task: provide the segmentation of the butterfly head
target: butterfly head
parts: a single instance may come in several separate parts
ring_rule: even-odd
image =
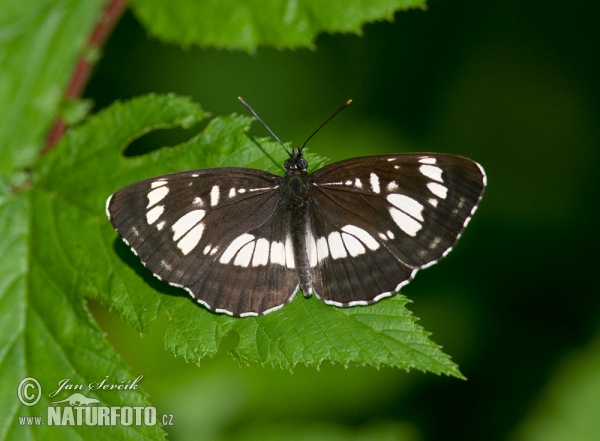
[[[308,162],[303,157],[301,152],[302,148],[294,148],[290,154],[290,158],[285,161],[284,166],[287,172],[293,171],[297,171],[306,172],[308,166]]]

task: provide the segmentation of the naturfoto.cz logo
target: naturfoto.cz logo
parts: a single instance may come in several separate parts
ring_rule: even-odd
[[[94,426],[99,425],[114,426],[118,425],[127,426],[138,426],[142,425],[151,426],[156,424],[156,410],[153,406],[143,407],[117,406],[108,407],[102,406],[91,406],[85,405],[48,407],[47,421],[48,425],[65,426]],[[89,398],[77,393],[68,398],[67,400],[75,395],[77,400],[83,398],[89,401]]]
[[[152,406],[103,406],[99,399],[85,395],[80,392],[75,392],[63,399],[50,402],[45,420],[40,416],[25,416],[19,417],[19,424],[23,426],[118,426],[135,426],[172,425],[173,421],[173,416],[169,414],[162,415],[158,422],[156,408]],[[27,406],[33,406],[39,402],[42,395],[42,389],[39,381],[32,377],[27,377],[19,383],[17,394],[21,403]],[[110,384],[108,375],[102,382],[90,383],[87,387],[87,391],[102,390],[136,390],[143,376],[139,376],[136,380]],[[54,398],[61,392],[65,391],[86,390],[86,386],[79,384],[72,384],[69,379],[60,380],[58,389],[49,394],[49,398]]]

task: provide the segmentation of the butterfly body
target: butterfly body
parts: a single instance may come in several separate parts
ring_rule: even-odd
[[[306,243],[303,239],[306,235],[309,228],[308,223],[308,212],[310,204],[310,188],[311,184],[309,176],[307,172],[308,162],[303,158],[299,149],[294,149],[290,158],[284,164],[286,171],[282,179],[282,187],[284,194],[282,200],[286,201],[288,209],[290,213],[290,229],[292,233],[292,242],[294,258],[298,271],[299,285],[306,297],[312,295],[312,283]]]
[[[325,302],[337,306],[366,305],[392,295],[413,278],[417,270],[435,264],[451,250],[477,207],[485,188],[485,173],[477,163],[463,157],[441,154],[402,154],[353,158],[328,165],[310,174],[300,149],[294,149],[285,163],[285,175],[279,176],[265,171],[242,168],[218,168],[174,173],[134,183],[116,192],[107,201],[107,214],[113,226],[149,270],[158,278],[185,289],[200,303],[212,311],[241,317],[264,314],[283,307],[301,288],[305,296],[315,295]]]

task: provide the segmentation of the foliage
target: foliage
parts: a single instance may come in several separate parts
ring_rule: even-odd
[[[240,0],[210,0],[199,3],[188,0],[175,0],[168,2],[157,0],[134,0],[132,5],[137,16],[154,35],[162,40],[181,44],[185,46],[193,44],[226,48],[252,50],[259,45],[270,45],[281,48],[312,47],[316,36],[322,32],[360,33],[363,25],[367,22],[382,20],[392,20],[394,11],[425,6],[424,0],[332,0],[328,1],[312,0],[293,1],[263,0],[244,1]]]
[[[174,127],[192,127],[208,115],[188,99],[167,95],[151,95],[112,106],[68,133],[48,156],[38,157],[46,133],[61,106],[61,96],[77,56],[85,50],[85,42],[104,1],[37,1],[27,7],[13,0],[3,3],[0,24],[0,169],[0,303],[0,362],[2,378],[0,402],[5,410],[0,424],[0,437],[43,438],[44,427],[18,427],[18,416],[36,415],[52,401],[46,395],[65,377],[74,383],[89,384],[108,376],[116,382],[134,380],[131,373],[105,339],[86,306],[85,297],[94,297],[115,310],[138,331],[147,331],[149,324],[163,313],[170,319],[164,343],[174,353],[194,362],[216,353],[222,336],[235,331],[241,339],[233,354],[240,360],[290,368],[299,363],[316,366],[325,360],[345,364],[387,365],[461,376],[457,368],[431,340],[405,307],[408,300],[400,295],[370,307],[346,309],[331,308],[313,299],[298,298],[284,309],[263,317],[239,319],[213,314],[195,305],[186,295],[155,280],[117,237],[104,215],[104,201],[115,189],[138,179],[189,168],[235,165],[275,169],[265,153],[282,163],[282,149],[267,140],[257,140],[264,151],[245,135],[251,119],[237,116],[215,117],[199,135],[178,147],[166,148],[138,157],[126,158],[119,154],[135,139],[154,129]],[[284,46],[307,45],[319,31],[358,31],[363,22],[389,16],[394,8],[412,6],[402,2],[379,5],[356,1],[341,14],[315,6],[302,11],[291,29],[287,20],[279,20],[268,26],[268,38],[230,39],[233,22],[218,26],[221,36],[200,43],[249,48],[262,43]],[[162,431],[156,427],[136,426],[94,427],[93,437],[162,438]],[[105,405],[149,406],[147,398],[140,389],[125,392],[97,391],[91,394]],[[16,401],[14,389],[21,379],[36,376],[45,392],[38,406],[26,407]],[[69,438],[86,437],[87,427],[62,427],[52,433]],[[259,16],[253,26],[261,27],[273,12],[264,7],[265,16]],[[154,5],[157,22],[166,23],[167,13]],[[76,105],[79,120],[88,105]],[[313,156],[310,161],[317,165],[321,160]],[[149,3],[143,10],[152,11]]]

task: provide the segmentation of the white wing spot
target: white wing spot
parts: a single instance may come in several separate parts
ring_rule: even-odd
[[[362,241],[369,249],[374,250],[378,249],[380,245],[373,236],[371,236],[368,232],[363,229],[353,225],[347,225],[342,227],[342,231],[350,234],[356,237]]]
[[[229,192],[228,197],[231,198],[235,197],[236,193],[236,189],[235,188],[231,188]]]
[[[149,211],[148,211],[146,215],[147,223],[151,225],[152,224],[163,214],[164,210],[164,206],[158,205],[160,206],[156,206]]]
[[[294,255],[294,251],[292,243],[291,236],[288,235],[286,238],[285,248],[286,260],[286,266],[289,268],[294,268],[295,266]]]
[[[341,236],[343,240],[345,246],[349,254],[353,257],[357,256],[366,252],[365,248],[359,240],[354,236],[347,233],[342,233]]]
[[[109,209],[110,203],[113,196],[112,194],[111,196],[109,196],[106,202],[105,207],[105,211],[108,218],[110,219],[111,217]]]
[[[414,237],[417,233],[422,227],[420,223],[405,213],[396,208],[390,208],[390,213],[395,223],[407,234]]]
[[[380,185],[378,176],[374,173],[371,173],[370,176],[370,184],[373,192],[378,193],[380,193]]]
[[[428,202],[434,207],[437,207],[438,203],[438,200],[434,198],[430,198],[429,200],[428,198]]]
[[[211,257],[212,255],[216,254],[219,248],[217,245],[216,247],[214,247],[210,252]]]
[[[433,249],[437,248],[437,247],[441,241],[441,238],[439,237],[435,237],[433,241],[429,244],[429,248],[433,250]]]
[[[354,182],[355,187],[360,188],[364,187],[362,185],[362,184],[361,180],[358,178],[356,178]]]
[[[329,254],[329,250],[327,240],[325,237],[320,237],[317,241],[317,259],[319,262],[326,258]]]
[[[388,238],[385,234],[380,232],[379,234],[378,232],[378,235],[382,240],[387,241],[388,239]]]
[[[190,176],[195,178],[199,176],[199,174],[195,173]]]
[[[162,230],[164,227],[166,223],[165,221],[163,221],[159,222],[156,226],[156,227],[158,231],[162,231]]]
[[[189,231],[183,237],[177,244],[177,246],[182,252],[185,255],[189,254],[198,244],[202,236],[204,229],[204,223],[200,223]]]
[[[233,240],[221,256],[218,262],[225,264],[229,263],[238,251],[245,245],[251,241],[255,240],[255,236],[247,233],[244,233]]]
[[[419,171],[425,176],[433,180],[443,183],[442,174],[442,169],[436,166],[430,165],[422,165],[419,167]]]
[[[398,184],[394,181],[391,182],[387,184],[386,189],[388,192],[393,192],[398,189]]]
[[[398,194],[391,194],[387,196],[387,200],[396,207],[408,214],[414,218],[424,222],[424,220],[422,213],[423,209],[423,205],[411,198],[407,196]]]
[[[347,180],[346,182],[345,180],[345,185],[348,186],[352,185],[353,181],[351,180]]]
[[[274,188],[272,187],[260,187],[258,188],[254,188],[247,190],[251,192],[261,191],[270,190]]]
[[[237,191],[241,194],[242,194],[246,192],[246,189],[245,188],[241,188]]]
[[[155,205],[159,202],[164,199],[169,192],[169,188],[165,186],[161,186],[151,191],[147,194],[148,202],[148,204],[146,208],[149,208]]]
[[[130,248],[134,255],[138,256],[138,254],[136,250],[130,246]],[[129,243],[123,239],[125,243],[129,246]],[[141,263],[145,266],[146,266],[144,262]]]
[[[196,197],[193,201],[193,205],[198,207],[202,207],[204,204],[203,200],[199,197]]]
[[[204,248],[203,253],[203,254],[207,255],[210,251],[211,249],[211,245],[208,245]]]
[[[427,184],[428,189],[435,195],[442,199],[446,199],[448,188],[444,186],[435,182],[431,182]]]
[[[426,157],[419,159],[419,163],[426,164],[435,165],[437,162],[436,158],[429,157]]]
[[[252,258],[253,253],[255,245],[255,241],[251,241],[242,247],[236,256],[234,261],[234,265],[244,267],[248,267]]]
[[[173,224],[172,229],[174,233],[173,240],[176,241],[180,238],[190,230],[204,218],[206,211],[204,210],[195,210],[185,214],[178,220]]]
[[[157,180],[151,183],[151,188],[153,189],[164,185],[168,183],[167,182],[166,180]]]
[[[271,263],[278,264],[285,266],[285,245],[281,242],[272,242],[270,249],[270,259]]]
[[[394,161],[398,158],[394,157],[391,157],[393,158],[387,158],[387,161],[390,162]]]
[[[386,234],[387,234],[387,237],[391,240],[393,240],[395,237],[393,233],[393,232],[388,230]]]
[[[334,259],[347,257],[347,253],[341,236],[339,232],[332,232],[328,237],[328,242],[331,255]]]
[[[476,163],[475,164],[479,169],[482,175],[483,184],[484,188],[487,186],[487,176],[484,169],[483,168],[480,164]]]
[[[256,241],[256,245],[252,262],[252,266],[255,267],[262,265],[267,265],[269,261],[269,242],[266,238],[261,238]]]
[[[218,204],[220,193],[219,187],[216,185],[212,187],[210,195],[210,205],[214,207]]]

